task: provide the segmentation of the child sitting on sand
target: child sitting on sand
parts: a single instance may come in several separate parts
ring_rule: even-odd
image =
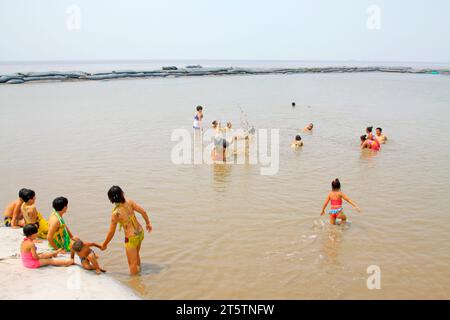
[[[21,206],[25,202],[22,200],[23,194],[28,190],[24,188],[19,191],[19,198],[9,204],[5,210],[4,215],[4,225],[7,227],[12,227],[14,228],[23,227],[25,224],[21,210]]]
[[[102,272],[106,272],[106,270],[102,269],[99,265],[97,260],[98,256],[90,247],[94,246],[100,249],[102,248],[100,244],[94,243],[84,242],[80,240],[76,240],[72,246],[71,257],[73,260],[76,252],[81,261],[82,267],[87,270],[95,270],[97,274],[101,274]]]
[[[73,264],[73,259],[65,260],[60,260],[52,259],[55,257],[62,251],[60,250],[50,253],[42,253],[38,254],[35,247],[34,240],[37,238],[38,230],[37,226],[34,224],[28,224],[23,227],[23,232],[25,237],[21,245],[21,257],[24,267],[33,269],[48,265],[59,266],[68,266]]]
[[[330,224],[335,225],[337,217],[342,221],[338,224],[344,224],[347,219],[343,211],[342,200],[343,199],[353,206],[356,211],[360,212],[360,208],[341,191],[341,186],[340,182],[338,178],[337,178],[331,182],[332,187],[332,191],[328,195],[326,199],[322,209],[321,216],[325,214],[325,210],[329,202],[331,201],[331,210],[329,210]]]
[[[303,142],[300,135],[296,135],[295,139],[292,143],[290,147],[295,149],[303,146]]]
[[[35,224],[38,229],[38,233],[37,237],[41,239],[46,239],[48,231],[48,223],[37,210],[35,204],[36,200],[35,191],[27,189],[23,192],[21,197],[24,203],[22,204],[21,209],[25,223],[26,224]]]

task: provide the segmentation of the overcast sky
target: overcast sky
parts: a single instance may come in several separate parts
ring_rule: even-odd
[[[334,60],[450,62],[450,0],[309,0],[131,0],[127,1],[109,0],[0,0],[0,61],[136,59],[191,59]]]

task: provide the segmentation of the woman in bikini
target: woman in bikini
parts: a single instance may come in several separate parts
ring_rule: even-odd
[[[116,229],[118,223],[121,229],[123,228],[125,237],[124,241],[129,268],[130,275],[135,275],[139,273],[141,264],[140,255],[140,250],[142,242],[144,238],[144,231],[141,225],[138,221],[135,215],[135,212],[140,213],[146,222],[146,229],[149,233],[152,229],[152,225],[146,212],[143,208],[134,201],[130,199],[126,199],[122,190],[119,186],[112,186],[108,192],[108,198],[114,205],[112,212],[110,228],[106,238],[101,249],[106,250],[107,246],[114,236]]]
[[[343,199],[353,206],[354,209],[360,212],[360,208],[350,199],[341,191],[341,186],[340,182],[338,178],[334,179],[331,184],[332,186],[332,191],[328,195],[326,199],[322,209],[321,216],[325,214],[325,210],[329,202],[331,201],[331,210],[329,210],[330,224],[335,225],[337,217],[342,221],[338,224],[344,224],[347,218],[344,213],[342,203],[342,199]]]

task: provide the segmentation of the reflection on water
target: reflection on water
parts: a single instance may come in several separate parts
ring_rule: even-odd
[[[117,233],[107,250],[101,253],[102,263],[110,273],[149,299],[213,299],[386,298],[450,298],[450,217],[446,203],[438,200],[448,198],[450,174],[448,139],[450,124],[450,77],[419,75],[375,74],[316,74],[304,75],[250,76],[160,79],[93,82],[39,83],[0,86],[0,206],[16,198],[19,188],[26,187],[36,190],[40,211],[47,217],[54,197],[62,195],[69,197],[70,211],[65,219],[72,231],[82,238],[97,242],[103,241],[109,226],[111,207],[105,193],[111,185],[121,185],[128,196],[148,209],[154,228],[145,238],[142,248],[143,273],[140,277],[129,278],[121,233]],[[197,104],[204,105],[205,125],[216,119],[263,129],[280,129],[280,169],[275,176],[261,176],[258,164],[175,165],[170,158],[174,143],[170,139],[172,130],[180,128],[191,130]],[[327,217],[318,216],[332,179],[340,177],[344,192],[362,208],[363,214],[356,213],[345,203],[345,211],[353,225],[342,229],[328,226]],[[381,127],[390,140],[377,153],[360,149],[358,137],[368,124]],[[366,286],[367,268],[378,264],[383,272],[382,290],[368,290]],[[300,152],[294,152],[289,146],[298,132],[305,144]],[[308,136],[300,131],[309,122],[314,123],[314,133]],[[428,128],[415,136],[414,128]]]

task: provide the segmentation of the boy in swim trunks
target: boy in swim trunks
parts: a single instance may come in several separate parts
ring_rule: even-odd
[[[325,214],[325,210],[329,202],[331,201],[331,210],[329,210],[330,224],[335,225],[336,223],[336,219],[339,218],[340,220],[339,225],[345,223],[347,219],[343,211],[342,200],[343,199],[353,206],[354,209],[360,212],[360,208],[350,199],[341,191],[341,186],[340,182],[338,178],[337,178],[331,182],[332,187],[332,191],[328,195],[326,199],[322,209],[321,216]]]
[[[24,193],[27,189],[24,188],[19,191],[19,198],[12,202],[8,205],[4,212],[4,224],[6,227],[10,227],[15,228],[23,227],[25,224],[21,210],[21,207],[24,202],[22,198],[22,197]]]
[[[37,237],[38,229],[35,224],[28,224],[24,226],[23,231],[25,237],[21,245],[21,259],[24,267],[33,269],[48,265],[59,266],[69,266],[73,264],[73,259],[67,260],[57,260],[53,258],[59,255],[62,250],[61,249],[54,252],[48,253],[37,253],[35,244],[34,243]]]
[[[71,259],[74,259],[75,253],[77,254],[80,259],[82,267],[87,270],[95,270],[96,274],[100,274],[107,271],[100,267],[97,260],[98,256],[90,247],[94,246],[100,249],[102,248],[100,244],[94,243],[85,242],[78,240],[73,243],[72,248],[71,255]]]

